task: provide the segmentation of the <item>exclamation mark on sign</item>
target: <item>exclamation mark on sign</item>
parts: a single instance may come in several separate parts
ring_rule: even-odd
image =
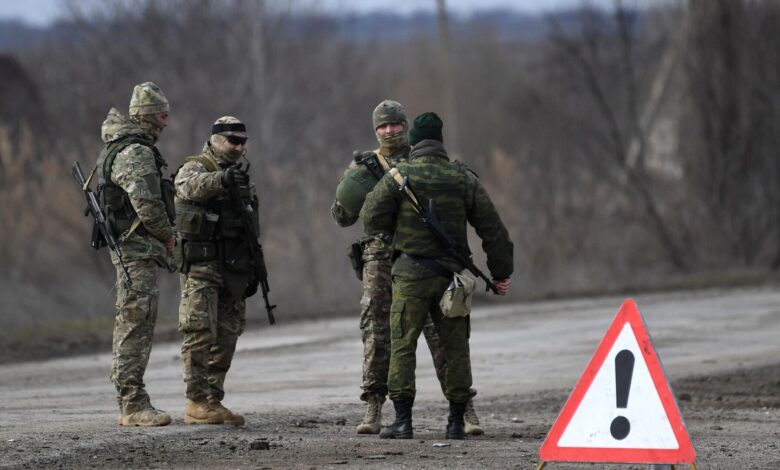
[[[618,408],[627,408],[629,394],[632,378],[635,359],[633,353],[628,350],[622,350],[616,355],[615,360],[616,403]],[[610,428],[611,435],[618,440],[624,439],[630,433],[630,424],[627,418],[623,416],[617,416],[612,422]]]

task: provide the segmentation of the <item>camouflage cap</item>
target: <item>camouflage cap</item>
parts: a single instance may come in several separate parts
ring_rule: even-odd
[[[341,206],[353,215],[359,214],[368,193],[372,191],[377,181],[364,167],[357,167],[347,170],[339,184],[336,191],[336,199]]]
[[[212,126],[212,135],[218,134],[219,135],[228,136],[232,135],[247,138],[246,128],[243,122],[232,116],[223,116],[216,120]]]
[[[131,116],[153,114],[163,112],[167,113],[170,109],[169,102],[159,87],[154,82],[144,82],[134,87],[129,106],[129,112]]]
[[[406,123],[408,120],[406,112],[402,104],[392,100],[384,100],[374,109],[372,117],[374,131],[380,126],[390,123]]]

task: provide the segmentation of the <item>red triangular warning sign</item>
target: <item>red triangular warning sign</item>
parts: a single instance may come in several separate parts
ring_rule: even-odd
[[[695,452],[659,358],[655,351],[641,315],[634,301],[628,298],[623,304],[540,448],[540,458],[545,461],[680,464],[690,464],[695,462]]]

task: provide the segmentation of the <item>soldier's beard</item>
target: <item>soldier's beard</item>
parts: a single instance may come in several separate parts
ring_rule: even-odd
[[[407,131],[408,130],[404,129],[400,131],[392,134],[382,136],[378,133],[376,133],[376,136],[381,148],[386,149],[391,152],[396,150],[407,145]]]

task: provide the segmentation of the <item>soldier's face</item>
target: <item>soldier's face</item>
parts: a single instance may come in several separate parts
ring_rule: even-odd
[[[388,136],[402,131],[404,127],[402,123],[388,123],[380,126],[376,128],[376,132],[381,136]]]
[[[233,135],[228,135],[230,136],[226,136],[224,142],[226,147],[229,151],[239,153],[243,152],[244,148],[246,144],[247,138]]]
[[[162,112],[160,113],[155,113],[155,118],[161,128],[163,128],[167,127],[168,118],[169,114],[166,112]]]

